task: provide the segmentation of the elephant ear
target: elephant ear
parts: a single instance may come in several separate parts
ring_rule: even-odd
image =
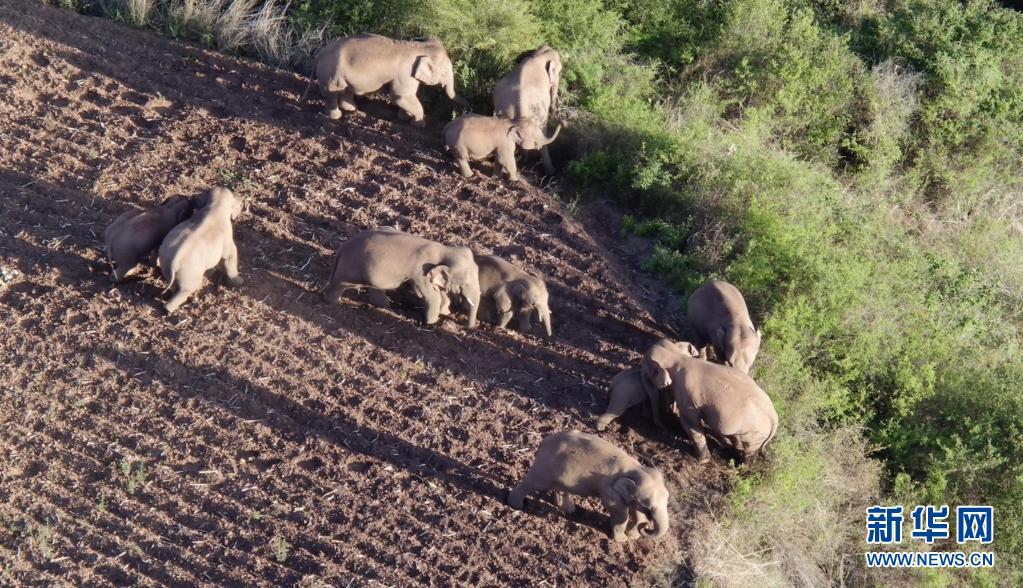
[[[671,385],[672,379],[667,370],[653,360],[645,360],[642,367],[643,374],[654,388],[661,391]]]
[[[426,275],[429,283],[438,291],[446,291],[447,289],[450,277],[450,268],[445,265],[437,265],[428,271]]]
[[[615,493],[618,494],[623,504],[631,504],[635,499],[635,495],[637,488],[637,482],[626,476],[620,476],[612,483],[612,488]]]
[[[546,63],[546,69],[550,83],[550,101],[552,109],[556,105],[560,80],[561,66],[560,59],[552,58]]]
[[[429,84],[435,79],[435,66],[432,58],[426,55],[419,55],[413,64],[412,75],[418,81]]]
[[[522,124],[515,124],[510,126],[508,131],[507,136],[511,138],[513,142],[517,144],[521,144],[523,139],[522,128]]]
[[[695,358],[699,356],[699,351],[696,346],[689,342],[684,341],[676,343],[676,347],[678,347],[682,353],[690,356]]]
[[[509,283],[508,290],[509,294],[514,304],[518,306],[523,306],[528,303],[527,296],[527,287],[519,281]]]

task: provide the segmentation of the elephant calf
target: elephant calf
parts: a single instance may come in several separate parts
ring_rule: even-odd
[[[687,308],[687,319],[693,331],[694,343],[701,350],[708,345],[712,346],[716,358],[727,366],[734,367],[748,374],[758,353],[761,341],[760,331],[754,327],[742,294],[732,285],[723,281],[708,281],[694,292],[688,299]]]
[[[614,420],[621,416],[631,407],[646,403],[650,407],[653,420],[659,426],[663,426],[660,417],[662,412],[671,411],[672,397],[659,391],[654,402],[647,402],[648,398],[647,392],[642,380],[640,367],[634,367],[621,372],[612,379],[609,388],[609,403],[603,414],[597,420],[596,429],[601,432]]]
[[[426,303],[425,324],[436,324],[448,296],[459,296],[470,305],[468,327],[474,327],[480,300],[479,272],[471,251],[463,247],[451,247],[390,228],[379,228],[358,233],[343,243],[338,249],[333,269],[327,283],[321,290],[323,300],[336,304],[347,290],[369,287],[377,303],[386,307],[387,301],[383,291],[396,289],[406,282],[411,282],[416,296]]]
[[[108,261],[111,265],[114,281],[119,283],[137,263],[157,249],[164,238],[176,225],[186,220],[192,215],[196,204],[194,198],[182,196],[174,196],[163,201],[159,206],[144,210],[133,210],[124,213],[114,220],[104,232],[104,239]]]
[[[513,120],[472,114],[466,114],[445,125],[443,136],[447,148],[452,154],[463,176],[471,178],[472,172],[468,161],[483,159],[495,154],[496,163],[508,174],[510,180],[516,181],[518,177],[515,155],[516,145],[525,150],[535,150],[544,148],[555,140],[561,129],[560,124],[549,138],[545,136],[539,119],[523,118]]]
[[[501,328],[505,328],[513,316],[517,316],[518,330],[526,332],[532,327],[532,317],[535,315],[543,326],[548,338],[552,336],[551,313],[548,304],[548,293],[543,280],[524,271],[498,256],[477,256],[475,260],[479,268],[479,279],[481,291],[481,311],[487,319],[495,323]]]
[[[662,475],[657,469],[644,466],[621,449],[596,436],[570,430],[551,435],[542,440],[536,452],[534,461],[523,481],[510,492],[507,503],[512,507],[521,510],[525,498],[532,493],[554,490],[558,505],[564,513],[571,514],[575,508],[571,495],[599,497],[611,516],[611,536],[617,542],[623,542],[643,536],[656,540],[668,532],[669,520],[667,504],[669,495]]]
[[[244,283],[238,272],[238,253],[233,237],[232,221],[240,215],[242,203],[231,190],[223,187],[216,187],[199,199],[198,208],[192,218],[176,226],[165,238],[159,248],[159,260],[162,273],[168,284],[165,293],[177,285],[178,290],[165,304],[166,313],[173,313],[193,293],[201,288],[205,272],[215,267],[222,262],[229,283],[234,287]]]
[[[708,362],[699,358],[699,349],[687,342],[675,343],[664,338],[649,349],[641,362],[642,378],[652,398],[662,390],[670,389],[675,401],[681,423],[693,442],[700,462],[709,461],[710,457],[705,436],[710,435],[723,445],[732,447],[747,458],[761,452],[777,433],[778,418],[770,397],[745,373],[738,369]]]

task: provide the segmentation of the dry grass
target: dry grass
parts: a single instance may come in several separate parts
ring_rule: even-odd
[[[868,449],[859,430],[848,428],[826,433],[806,430],[776,441],[762,481],[757,484],[754,492],[744,492],[740,486],[730,499],[731,507],[722,517],[715,508],[694,521],[699,529],[691,551],[693,570],[697,577],[722,587],[763,586],[811,586],[867,584],[870,579],[853,575],[862,568],[858,561],[862,554],[853,550],[862,544],[863,511],[879,493],[880,465],[862,458]]]
[[[104,11],[114,18],[135,26],[144,26],[149,23],[157,4],[157,0],[101,0],[101,5]]]
[[[257,0],[168,0],[164,17],[169,30],[176,36],[195,39],[209,46],[224,51],[253,57],[264,63],[280,67],[303,66],[309,63],[324,41],[324,29],[298,31],[289,24],[287,17],[287,6],[276,0],[261,3]],[[119,2],[154,2],[157,0],[115,0]]]

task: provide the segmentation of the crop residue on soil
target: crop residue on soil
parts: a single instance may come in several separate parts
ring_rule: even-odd
[[[671,298],[630,270],[606,221],[615,215],[598,209],[599,223],[573,220],[544,192],[479,175],[464,181],[440,151],[439,122],[421,131],[397,122],[389,105],[362,101],[370,109],[334,124],[317,114],[318,104],[299,104],[304,79],[113,24],[21,0],[7,0],[0,5],[0,257],[5,272],[0,294],[0,553],[5,583],[278,585],[317,580],[331,585],[436,583],[503,584],[546,581],[556,585],[643,583],[683,562],[688,519],[701,500],[674,501],[674,527],[668,540],[617,545],[606,538],[606,515],[594,500],[566,519],[545,501],[532,500],[523,513],[504,506],[505,491],[523,475],[542,435],[570,427],[588,431],[605,403],[607,381],[662,334]],[[438,240],[504,256],[547,277],[555,323],[554,342],[484,326],[470,332],[451,320],[422,329],[415,309],[380,310],[359,299],[328,307],[317,297],[336,245],[355,229],[389,224]],[[130,206],[149,206],[172,194],[195,194],[214,184],[229,184],[250,206],[235,228],[245,286],[232,290],[219,274],[173,318],[163,316],[158,296],[164,285],[154,271],[139,267],[137,281],[111,286],[100,248],[104,226]],[[684,444],[633,415],[602,435],[663,468],[680,497],[715,493],[721,474],[695,465]]]

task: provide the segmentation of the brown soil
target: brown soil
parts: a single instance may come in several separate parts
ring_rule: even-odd
[[[522,476],[542,435],[572,427],[588,431],[605,402],[607,381],[667,329],[675,304],[669,293],[633,269],[644,245],[620,240],[616,211],[601,206],[570,216],[553,196],[528,185],[510,187],[485,175],[464,181],[439,150],[439,122],[421,131],[397,121],[388,104],[363,99],[367,111],[333,123],[318,114],[319,103],[300,104],[303,78],[131,29],[22,0],[3,0],[0,11],[0,265],[8,270],[0,290],[0,584],[181,585],[355,585],[470,584],[624,585],[684,578],[688,522],[722,484],[722,470],[698,467],[677,435],[653,431],[640,415],[629,415],[604,436],[662,468],[674,489],[674,527],[668,540],[617,545],[606,537],[606,514],[594,500],[567,518],[536,498],[521,513],[504,506],[505,491]],[[378,309],[358,300],[327,307],[316,295],[337,244],[354,230],[384,224],[513,260],[547,277],[555,320],[554,342],[484,326],[470,332],[454,320],[423,329],[414,308]],[[141,280],[111,286],[99,241],[106,224],[131,205],[151,205],[172,194],[196,194],[214,184],[231,184],[250,206],[235,228],[246,285],[232,290],[218,275],[174,317],[164,317],[160,303],[161,279],[148,268],[137,270]]]

